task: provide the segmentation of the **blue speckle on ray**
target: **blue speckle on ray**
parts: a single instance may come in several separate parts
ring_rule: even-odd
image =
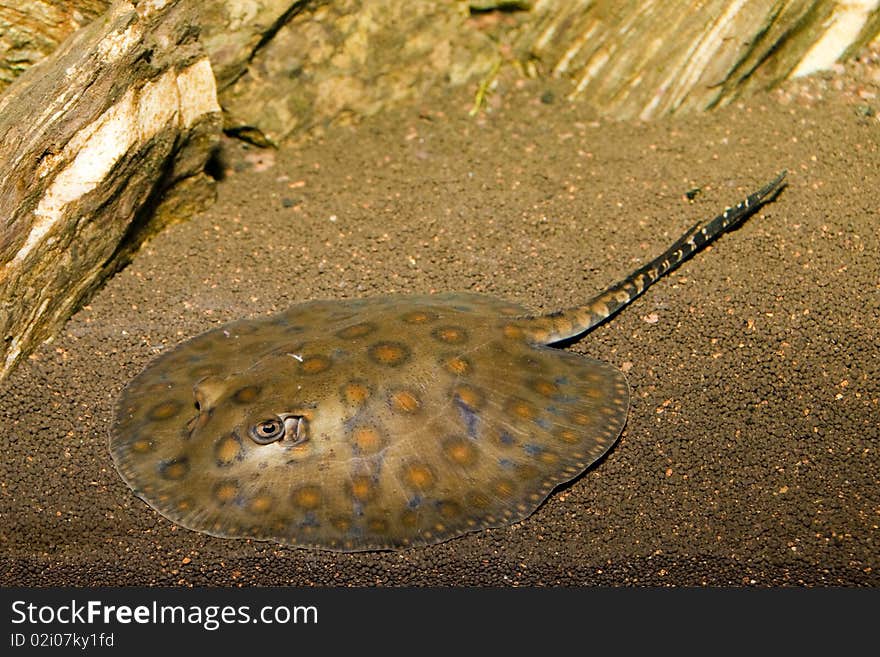
[[[516,441],[512,435],[505,431],[501,431],[499,435],[499,439],[502,444],[507,445],[513,445]]]
[[[467,404],[456,394],[454,397],[454,402],[465,425],[468,437],[473,439],[477,438],[477,425],[479,417],[475,410]]]

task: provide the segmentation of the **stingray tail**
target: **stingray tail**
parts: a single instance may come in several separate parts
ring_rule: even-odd
[[[708,221],[698,222],[661,255],[618,282],[610,286],[583,305],[553,312],[549,314],[521,319],[516,322],[517,329],[522,332],[529,341],[542,344],[548,344],[574,338],[588,331],[614,314],[640,295],[651,285],[722,234],[738,226],[762,205],[773,199],[782,187],[787,170],[783,170],[777,177],[734,207],[725,209],[723,213]]]

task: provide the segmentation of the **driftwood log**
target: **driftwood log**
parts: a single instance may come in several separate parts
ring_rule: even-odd
[[[591,104],[600,114],[617,118],[652,118],[677,112],[698,111],[724,104],[749,91],[771,87],[787,77],[823,69],[858,50],[880,34],[880,8],[875,0],[671,0],[662,3],[643,0],[475,0],[455,2],[444,0],[227,0],[198,4],[201,37],[215,73],[226,130],[263,144],[274,143],[333,122],[351,121],[414,98],[433,85],[490,82],[500,62],[530,76],[563,78],[572,84],[568,99]],[[38,0],[0,0],[0,91],[4,83],[109,4],[106,0],[74,0],[69,3],[48,3]],[[151,4],[146,0],[134,0],[134,6]]]
[[[184,184],[187,198],[211,196],[213,187],[202,170],[220,134],[220,117],[211,65],[196,37],[197,14],[194,1],[155,1],[135,6],[118,1],[103,15],[69,38],[48,57],[19,77],[0,99],[0,332],[0,378],[10,371],[17,361],[56,331],[116,263],[129,238],[137,232],[143,217],[153,213],[160,198],[175,198],[174,191]],[[170,206],[189,215],[194,208],[180,208],[180,198]]]
[[[880,30],[880,9],[875,2],[841,2],[826,0],[676,0],[669,2],[646,2],[642,0],[537,0],[531,10],[536,14],[515,37],[515,57],[532,75],[564,78],[573,82],[568,99],[586,102],[608,117],[649,119],[685,111],[701,111],[727,103],[746,92],[772,87],[788,77],[827,68],[873,40]]]

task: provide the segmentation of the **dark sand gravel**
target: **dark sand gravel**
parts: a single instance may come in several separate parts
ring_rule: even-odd
[[[562,101],[564,90],[543,84],[504,85],[491,99],[491,112],[468,118],[473,89],[432,99],[356,126],[330,129],[321,140],[272,154],[228,143],[219,202],[209,211],[158,236],[71,320],[62,334],[25,362],[0,390],[0,570],[4,584],[389,585],[639,584],[644,585],[871,585],[880,583],[878,448],[880,433],[880,158],[876,63],[869,61],[700,116],[650,123],[595,121],[587,109]],[[626,371],[634,393],[629,419],[621,440],[605,460],[550,498],[533,516],[511,527],[475,533],[437,546],[394,553],[335,554],[210,537],[174,526],[137,499],[117,475],[106,447],[115,400],[125,383],[164,347],[230,319],[268,313],[308,299],[459,290],[486,292],[543,311],[580,302],[659,252],[695,221],[738,201],[786,167],[790,182],[774,203],[649,290],[646,295],[569,349],[611,362]]]

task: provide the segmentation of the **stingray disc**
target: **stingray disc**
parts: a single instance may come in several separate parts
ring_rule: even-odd
[[[234,322],[185,342],[154,361],[123,390],[109,447],[118,470],[137,495],[167,518],[188,528],[222,537],[244,537],[339,551],[400,548],[443,541],[471,531],[507,524],[529,516],[556,486],[580,474],[610,448],[622,430],[628,410],[629,390],[623,374],[608,364],[526,341],[518,331],[509,331],[511,317],[525,314],[525,309],[481,295],[453,294],[437,296],[402,296],[302,303],[277,316]]]

